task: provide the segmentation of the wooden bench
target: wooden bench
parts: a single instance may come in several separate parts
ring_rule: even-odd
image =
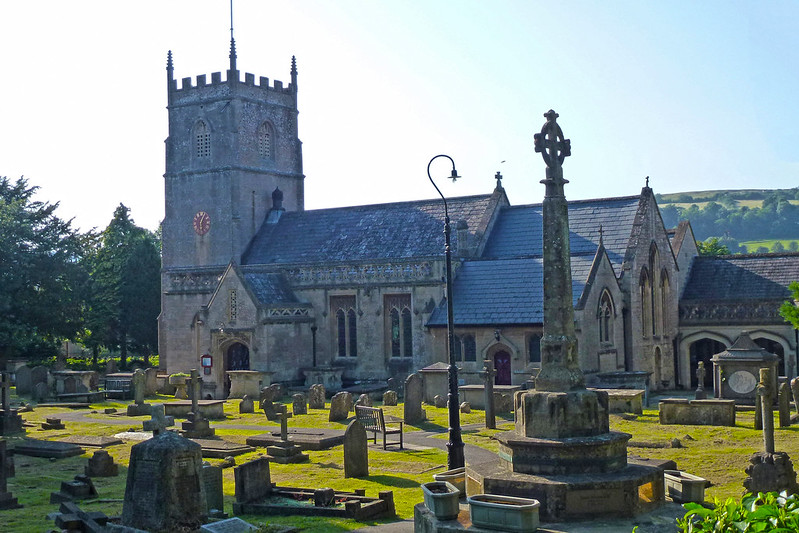
[[[387,417],[390,423],[399,424],[399,427],[393,426],[387,426],[385,420],[386,420],[382,408],[376,408],[361,406],[355,406],[356,418],[365,428],[369,432],[373,432],[374,443],[377,444],[377,433],[382,434],[383,440],[383,449],[386,449],[387,444],[399,444],[400,449],[403,449],[403,420],[391,416]],[[399,443],[395,442],[387,443],[387,435],[391,434],[399,434]]]

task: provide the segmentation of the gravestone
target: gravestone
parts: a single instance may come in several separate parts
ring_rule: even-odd
[[[358,478],[368,476],[368,439],[366,431],[363,425],[356,419],[349,424],[345,432],[343,445],[344,449],[344,474],[345,478]]]
[[[216,515],[223,513],[224,509],[223,480],[223,471],[222,467],[205,464],[202,468],[202,479],[206,496],[206,508],[209,516]]]
[[[265,387],[260,390],[259,405],[260,409],[262,409],[267,419],[271,421],[277,421],[277,413],[274,402],[275,396],[275,389],[269,387]]]
[[[16,369],[15,374],[16,391],[17,395],[29,395],[32,391],[32,377],[31,375],[32,369],[26,365],[23,365]]]
[[[158,372],[158,368],[148,368],[144,370],[145,376],[145,395],[150,396],[155,395],[158,391],[158,377],[157,379]]]
[[[351,393],[344,391],[335,394],[331,399],[329,415],[329,421],[332,422],[346,420],[349,416],[350,410],[351,412],[353,402]]]
[[[271,492],[272,486],[268,459],[262,457],[243,464],[234,468],[235,488],[235,497],[236,503],[248,503],[260,500],[268,496]],[[239,512],[234,504],[234,514]]]
[[[30,439],[26,438],[16,443],[14,450],[15,455],[23,455],[35,457],[52,458],[59,459],[83,454],[84,450],[80,446],[66,442],[42,440]]]
[[[146,376],[144,371],[140,369],[136,369],[133,373],[131,384],[133,389],[134,403],[127,406],[127,416],[141,416],[150,414],[150,405],[145,403],[144,401],[146,390]]]
[[[368,407],[372,407],[372,402],[370,396],[367,394],[361,394],[358,399],[355,403],[355,405],[359,406]]]
[[[272,402],[274,401],[274,390],[269,387],[264,387],[260,390],[259,399],[259,404],[265,402],[265,401]]]
[[[85,468],[85,475],[91,477],[112,477],[118,475],[118,465],[114,463],[113,457],[105,450],[99,450],[94,452],[93,456],[89,458],[87,466]]]
[[[241,400],[239,404],[239,413],[242,414],[250,413],[254,413],[254,403],[251,397],[245,394]]]
[[[82,511],[77,504],[71,501],[61,502],[59,512],[54,514],[55,525],[62,531],[78,531],[92,533],[107,532],[108,518],[104,513],[98,511],[88,512]],[[139,533],[135,530],[130,530],[130,533]]]
[[[485,358],[483,370],[480,374],[484,381],[485,401],[485,427],[489,429],[496,429],[496,422],[494,398],[494,393],[493,389],[496,373],[493,362]]]
[[[174,416],[165,416],[165,408],[163,404],[152,404],[150,409],[151,415],[151,419],[142,422],[144,432],[145,431],[152,431],[155,435],[164,432],[167,427],[174,426]]]
[[[233,517],[227,519],[218,521],[203,525],[198,532],[202,533],[246,533],[258,529],[257,527],[237,517]]]
[[[383,395],[383,406],[396,406],[398,402],[397,393],[395,390],[386,390]]]
[[[695,392],[695,399],[700,400],[707,399],[707,394],[704,389],[704,385],[706,370],[704,367],[704,362],[700,361],[697,368],[696,372],[697,382],[697,388]]]
[[[0,412],[0,435],[8,435],[25,431],[23,427],[23,421],[21,416],[15,409],[11,409],[10,404],[10,397],[11,375],[7,371],[0,373],[0,404],[2,407],[2,412]]]
[[[422,376],[416,372],[407,377],[405,384],[404,421],[407,424],[416,424],[426,420],[426,414],[422,406],[422,402],[424,394],[424,384]]]
[[[62,481],[60,491],[51,493],[50,498],[50,503],[58,503],[92,498],[96,498],[98,494],[90,478],[85,475],[76,475],[72,481]]]
[[[309,392],[309,409],[325,409],[325,399],[326,393],[324,385],[320,384],[315,384],[310,387]]]
[[[12,496],[12,493],[7,490],[7,477],[13,477],[13,457],[9,456],[7,448],[7,444],[5,440],[0,440],[0,510],[9,509],[14,509],[22,507],[18,502],[16,498]]]
[[[46,422],[42,423],[41,424],[42,429],[47,430],[52,430],[65,429],[65,425],[62,423],[60,418],[46,418]]]
[[[281,404],[277,406],[278,413],[277,415],[280,421],[280,441],[271,444],[267,446],[267,456],[270,461],[281,464],[286,464],[304,462],[310,458],[307,454],[303,454],[300,446],[289,440],[288,433],[288,418],[292,417],[288,412],[286,405]]]
[[[40,382],[34,384],[31,396],[33,400],[37,402],[41,402],[45,400],[49,397],[50,391],[49,386],[45,383]]]
[[[31,371],[31,386],[34,387],[39,383],[43,383],[46,387],[48,385],[49,375],[49,371],[46,367],[42,366],[35,366]]]
[[[798,415],[799,413],[799,377],[795,377],[790,381],[790,385],[794,402],[794,407]]]
[[[304,394],[298,393],[292,396],[293,403],[292,408],[294,415],[303,415],[307,414],[307,405]]]
[[[206,515],[206,497],[202,480],[202,465],[201,446],[173,432],[166,431],[135,445],[131,449],[122,515],[122,525],[155,531],[197,528],[203,523]]]
[[[787,383],[781,383],[778,388],[778,398],[779,420],[779,427],[789,427],[791,424],[790,402],[791,396],[790,385]]]
[[[389,390],[391,390],[395,391],[399,394],[402,383],[396,378],[392,377],[387,379],[387,386]]]
[[[115,359],[109,359],[106,364],[105,374],[114,374],[119,372],[117,363]]]
[[[468,402],[462,402],[460,406],[460,409],[461,413],[467,414],[471,413],[471,404]]]
[[[447,400],[444,396],[440,395],[435,395],[433,399],[433,405],[438,408],[443,408],[447,407]]]
[[[192,369],[190,375],[188,386],[192,404],[191,410],[188,414],[188,419],[182,423],[181,433],[184,437],[191,438],[205,438],[212,437],[215,433],[215,429],[211,428],[208,420],[203,417],[199,407],[199,397],[201,393],[202,380],[197,369]]]
[[[282,385],[278,383],[274,383],[269,386],[272,392],[272,402],[279,401],[283,398],[285,393],[284,389]]]
[[[503,393],[496,391],[494,393],[494,403],[495,411],[501,413],[509,413],[513,412],[514,408],[513,397],[511,394]]]

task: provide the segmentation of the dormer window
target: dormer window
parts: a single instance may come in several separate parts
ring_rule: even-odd
[[[195,156],[198,158],[205,158],[210,157],[211,139],[210,129],[204,120],[199,120],[195,127]]]

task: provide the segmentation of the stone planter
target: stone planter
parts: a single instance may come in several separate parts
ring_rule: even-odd
[[[471,520],[474,526],[504,531],[523,532],[533,532],[537,530],[539,523],[539,510],[540,504],[538,500],[491,494],[479,494],[468,498],[470,508]]]
[[[682,471],[674,470],[664,470],[664,484],[666,496],[677,502],[683,503],[690,502],[702,503],[704,500],[704,490],[707,484],[705,479]]]
[[[461,467],[443,472],[438,474],[434,474],[433,477],[435,481],[448,482],[457,488],[460,493],[459,497],[466,496],[465,483],[466,476],[465,471],[465,467]]]
[[[451,520],[456,518],[459,513],[459,489],[447,481],[435,481],[422,484],[425,505],[434,515],[439,520]]]
[[[187,376],[180,375],[176,374],[171,374],[168,379],[169,384],[175,387],[175,392],[174,397],[178,399],[188,399],[187,390]]]

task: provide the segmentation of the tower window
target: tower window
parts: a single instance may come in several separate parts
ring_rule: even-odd
[[[210,157],[211,134],[207,124],[202,120],[197,123],[195,130],[195,154],[197,158],[205,158]]]
[[[265,159],[273,159],[274,132],[272,127],[267,121],[259,127],[257,138],[259,155]]]

